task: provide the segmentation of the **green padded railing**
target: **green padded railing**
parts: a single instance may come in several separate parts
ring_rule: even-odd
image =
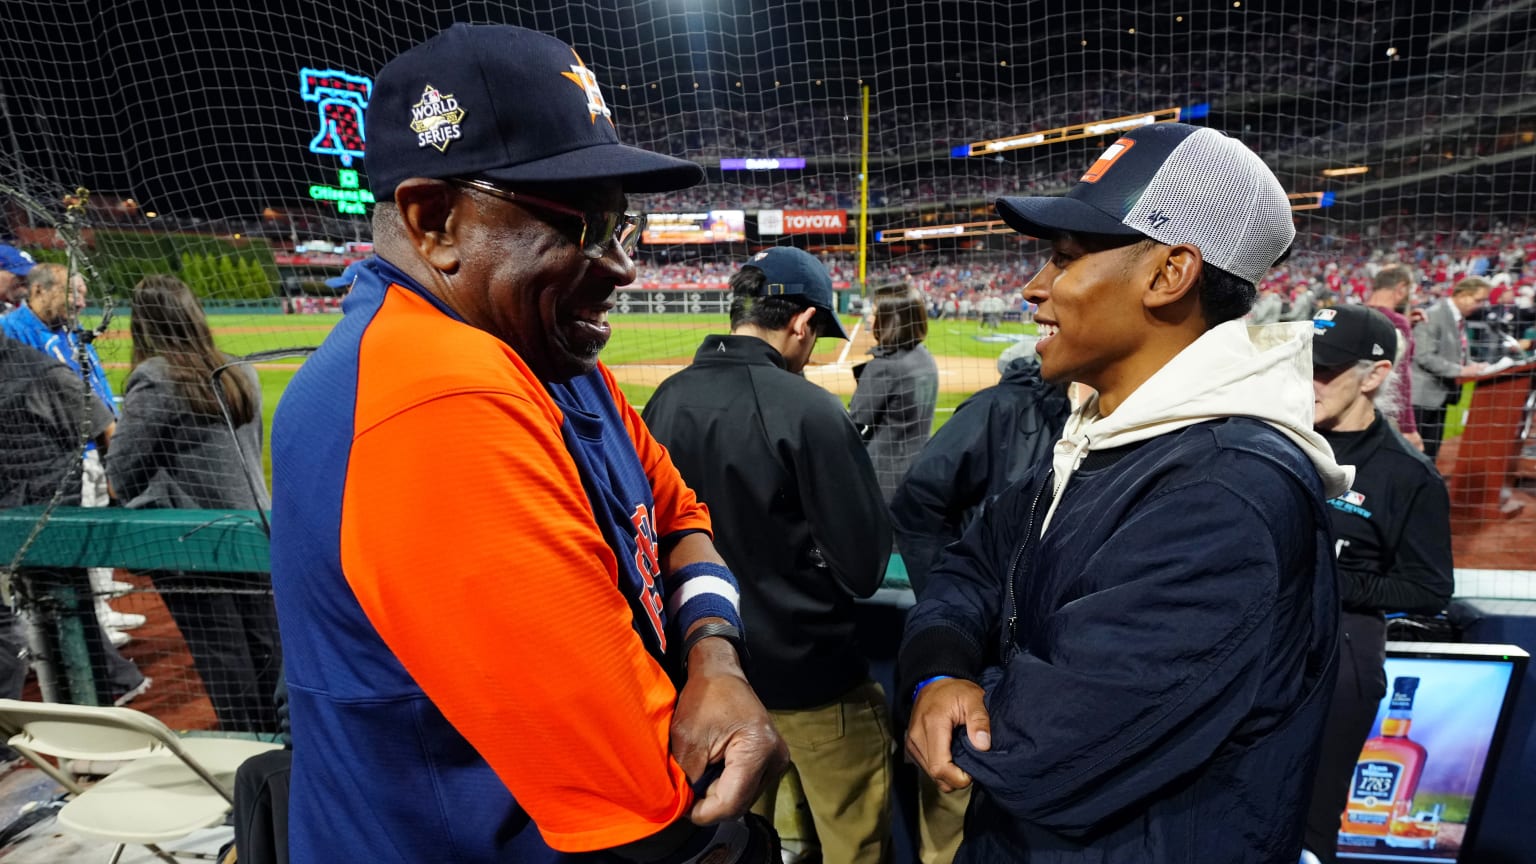
[[[270,570],[268,542],[255,510],[190,510],[57,507],[20,564],[32,567],[120,567],[132,570],[171,570],[205,572],[260,572]],[[8,565],[32,530],[43,510],[39,506],[0,510],[0,566]]]
[[[52,514],[21,565],[35,567],[119,567],[131,570],[175,570],[191,572],[265,572],[270,568],[268,543],[255,510],[142,510],[59,507]],[[0,510],[0,566],[8,565],[34,526],[43,508],[28,507]],[[899,555],[892,556],[882,588],[901,590],[911,586]]]

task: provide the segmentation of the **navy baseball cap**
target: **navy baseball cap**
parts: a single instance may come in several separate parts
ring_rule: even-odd
[[[1312,346],[1313,365],[1315,369],[1331,370],[1351,366],[1361,360],[1396,362],[1398,330],[1385,315],[1369,307],[1357,305],[1342,305],[1319,310],[1313,317],[1314,328]]]
[[[815,317],[823,336],[849,339],[848,335],[837,315],[831,277],[824,265],[812,255],[795,247],[775,246],[756,253],[742,267],[760,270],[766,278],[758,296],[799,296],[818,311]]]
[[[7,271],[19,277],[26,277],[35,266],[35,262],[29,254],[12,246],[0,244],[0,270]]]
[[[474,25],[458,23],[394,58],[377,73],[365,121],[366,163],[371,191],[378,200],[390,202],[399,183],[408,178],[480,177],[512,183],[616,179],[628,193],[650,193],[682,189],[703,181],[703,170],[692,162],[620,144],[610,109],[599,89],[597,78],[571,47],[551,36],[511,25]]]
[[[1271,266],[1284,258],[1296,235],[1287,193],[1268,166],[1243,143],[1216,130],[1179,123],[1156,123],[1132,130],[1111,144],[1067,193],[1058,197],[1003,197],[996,202],[999,214],[1016,232],[1049,240],[1066,233],[1150,238],[1169,245],[1190,244],[1201,250],[1203,260],[1256,286]]]

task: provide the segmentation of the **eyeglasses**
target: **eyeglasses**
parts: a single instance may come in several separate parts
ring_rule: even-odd
[[[521,206],[555,213],[580,219],[582,228],[578,243],[584,257],[594,260],[602,258],[611,242],[615,242],[626,256],[633,257],[646,223],[646,217],[643,213],[603,210],[584,211],[558,202],[502,188],[488,181],[477,179],[453,178],[449,182],[462,187],[473,189]]]

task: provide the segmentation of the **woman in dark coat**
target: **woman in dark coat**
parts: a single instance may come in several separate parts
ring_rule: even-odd
[[[873,350],[873,359],[854,368],[857,384],[849,409],[853,421],[866,442],[886,503],[890,502],[905,473],[930,436],[935,413],[938,387],[937,363],[922,343],[927,334],[927,316],[921,295],[903,283],[875,290],[873,334],[878,344]]]
[[[114,495],[129,508],[265,509],[271,506],[261,469],[262,414],[260,389],[254,371],[245,365],[224,372],[219,379],[235,435],[231,436],[214,389],[212,372],[235,359],[215,348],[204,313],[188,287],[176,277],[159,275],[145,277],[133,290],[131,320],[133,368],[127,380],[122,414],[108,459],[108,475]],[[224,731],[274,731],[279,727],[273,698],[282,665],[268,573],[189,573],[160,571],[151,575],[192,654],[192,658]]]

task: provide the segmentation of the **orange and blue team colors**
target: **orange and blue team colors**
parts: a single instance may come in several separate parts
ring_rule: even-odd
[[[659,549],[678,535],[710,529],[708,516],[603,367],[565,384],[544,386],[505,343],[465,323],[386,261],[363,264],[337,327],[292,380],[274,418],[272,573],[286,658],[294,748],[290,833],[292,861],[443,862],[551,861],[640,839],[685,816],[692,802],[686,776],[667,751],[675,690],[662,664],[666,635]]]

